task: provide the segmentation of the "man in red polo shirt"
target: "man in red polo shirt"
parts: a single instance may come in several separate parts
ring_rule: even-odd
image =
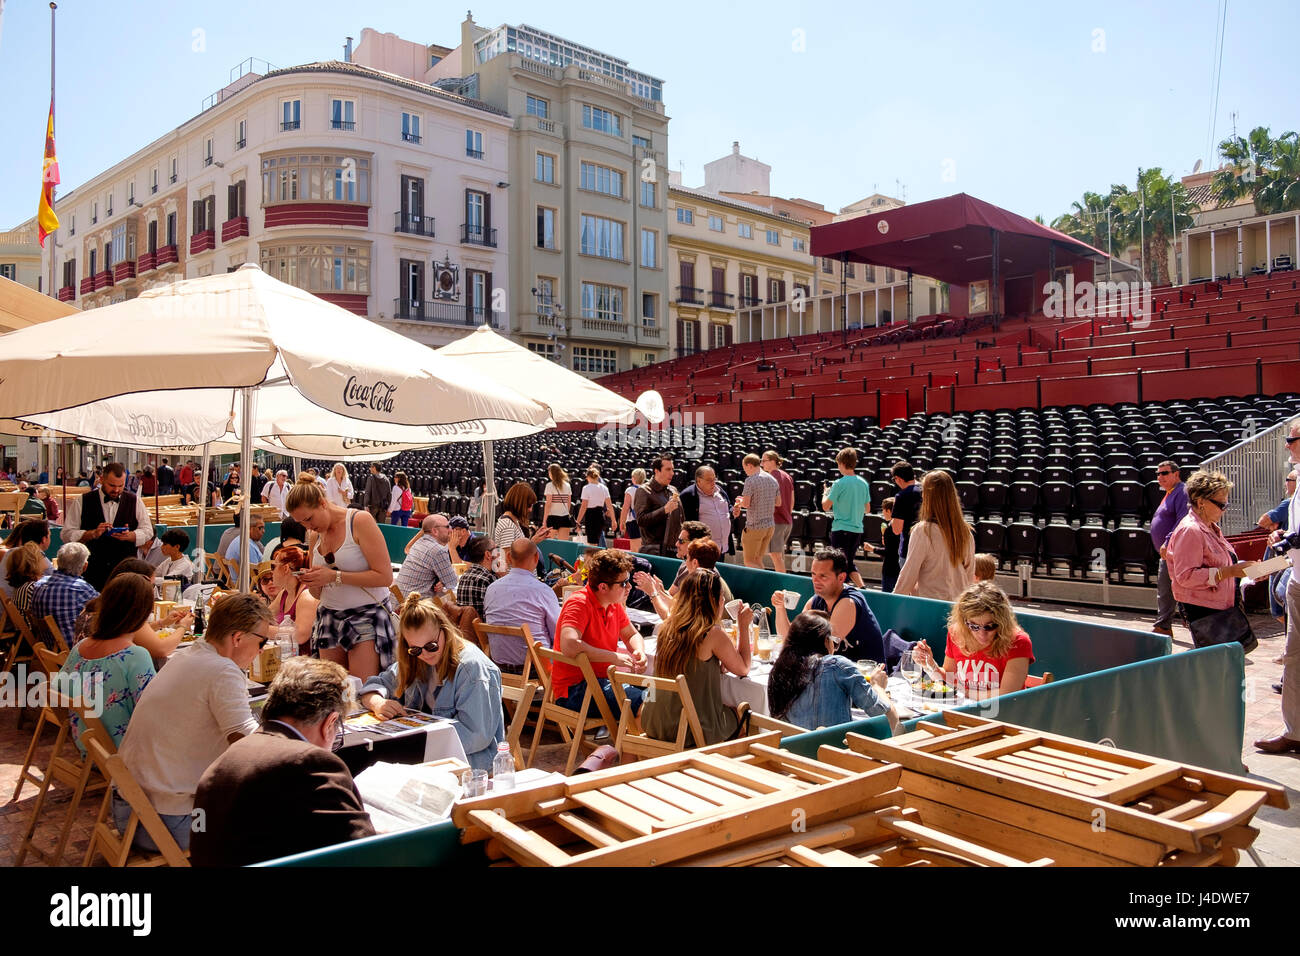
[[[564,602],[556,627],[558,650],[568,657],[587,654],[612,713],[617,713],[618,706],[610,681],[602,676],[611,664],[638,673],[644,672],[647,660],[641,636],[629,621],[624,606],[631,586],[632,562],[627,553],[610,549],[597,552],[589,559],[587,586]],[[580,668],[556,661],[552,673],[556,703],[575,711],[581,707],[586,691],[586,683]],[[635,716],[641,707],[643,688],[624,685],[624,690]],[[627,654],[618,650],[620,640],[627,647]],[[594,707],[589,706],[588,715],[594,715]]]

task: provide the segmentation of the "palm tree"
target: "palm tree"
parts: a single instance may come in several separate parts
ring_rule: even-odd
[[[1085,192],[1081,201],[1072,202],[1072,211],[1054,219],[1050,227],[1098,248],[1104,248],[1107,238],[1106,213],[1107,197],[1091,192]]]
[[[1254,203],[1256,214],[1263,215],[1300,207],[1300,158],[1297,154],[1297,132],[1289,131],[1274,140],[1268,127],[1256,127],[1247,136],[1228,139],[1219,143],[1219,152],[1228,164],[1214,174],[1213,187],[1221,206],[1231,205],[1248,196]]]
[[[1183,229],[1192,227],[1196,208],[1183,184],[1172,177],[1166,177],[1159,167],[1139,171],[1137,192],[1126,194],[1123,200],[1125,211],[1125,235],[1129,242],[1143,242],[1142,257],[1145,280],[1160,285],[1170,284],[1169,262],[1167,252],[1170,243]]]

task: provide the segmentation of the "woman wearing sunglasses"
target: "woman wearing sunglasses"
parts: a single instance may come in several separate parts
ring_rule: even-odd
[[[285,497],[285,509],[309,531],[308,551],[313,566],[302,572],[298,579],[319,601],[316,623],[316,645],[321,658],[346,666],[350,674],[365,681],[393,663],[396,636],[388,607],[393,574],[388,549],[374,517],[365,511],[330,504],[320,483],[309,473],[303,473]]]
[[[1249,562],[1239,561],[1220,528],[1233,484],[1222,473],[1197,470],[1186,482],[1189,510],[1170,535],[1165,549],[1174,598],[1179,602],[1184,617],[1189,623],[1219,611],[1233,608],[1236,598],[1236,578],[1243,578]]]
[[[733,707],[722,702],[721,668],[743,677],[749,673],[752,652],[749,626],[752,613],[748,607],[742,607],[738,646],[733,645],[720,626],[724,607],[721,578],[714,569],[698,569],[690,572],[679,583],[679,591],[670,613],[659,631],[656,649],[656,671],[660,677],[684,676],[705,737],[704,741],[692,741],[689,746],[705,746],[731,739],[741,733],[743,715],[749,706]],[[676,694],[665,694],[655,699],[648,699],[639,716],[646,735],[659,740],[675,740],[681,713],[681,697]]]
[[[1010,693],[1024,688],[1029,666],[1034,661],[1031,639],[1019,626],[1012,607],[1005,593],[992,582],[985,581],[975,583],[960,593],[950,612],[943,670],[939,668],[927,643],[922,639],[913,646],[913,657],[933,676],[965,690],[968,696],[974,696],[973,689],[981,687],[997,688],[997,693]]]
[[[424,599],[417,592],[407,596],[401,608],[396,662],[363,684],[360,703],[382,720],[404,715],[410,709],[457,721],[455,727],[471,768],[491,771],[498,746],[505,738],[500,669],[477,647],[463,638],[437,601]]]

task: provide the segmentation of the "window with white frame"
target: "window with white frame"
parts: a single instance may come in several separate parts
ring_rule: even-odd
[[[617,372],[617,351],[613,349],[596,348],[577,346],[573,350],[573,370],[580,372],[599,374],[613,374]]]
[[[301,129],[301,99],[295,99],[281,101],[281,131],[296,130]]]
[[[471,129],[466,129],[466,155],[471,158],[480,159],[484,159],[482,133]]]
[[[134,204],[135,200],[135,181],[133,179],[128,181],[127,186],[127,194],[128,206]]]
[[[11,280],[16,280],[16,263],[0,263],[0,277]],[[65,282],[65,285],[71,284]]]
[[[708,217],[708,228],[712,231],[721,233],[725,230],[723,217],[718,215],[710,214]]]
[[[417,144],[421,143],[421,115],[414,113],[403,111],[401,115],[401,135],[403,141]]]
[[[99,206],[98,201],[92,201],[90,216],[90,220],[91,224],[96,224],[98,220],[98,216]]]
[[[538,276],[535,290],[536,294],[537,315],[542,316],[552,316],[555,311],[555,281],[554,277]]]
[[[615,113],[589,105],[584,105],[582,124],[584,128],[616,136],[621,137],[621,117]]]
[[[642,293],[642,306],[641,313],[643,327],[656,327],[658,323],[658,298],[657,294],[651,293]]]
[[[580,250],[582,254],[617,260],[624,259],[624,224],[618,221],[584,214],[581,218],[580,227]]]
[[[263,184],[263,197],[266,202],[279,202],[301,200],[369,203],[369,158],[335,154],[291,155],[266,156],[262,162]]]
[[[685,224],[693,224],[693,209],[678,206],[676,212],[676,218],[677,222]]]
[[[535,170],[535,179],[541,183],[555,184],[555,156],[539,151],[536,155]]]
[[[545,119],[549,117],[549,101],[545,99],[528,94],[526,97],[526,114]]]
[[[170,165],[169,184],[176,184],[178,177],[178,158],[174,155],[170,160]]]
[[[752,224],[741,222],[737,224],[737,235],[741,238],[752,238]]]
[[[538,206],[536,220],[537,224],[536,237],[536,247],[544,249],[555,250],[555,235],[556,209]]]
[[[649,229],[641,229],[641,245],[640,266],[646,268],[658,268],[657,253],[657,232]]]
[[[214,159],[213,144],[213,137],[209,136],[203,140],[203,165],[208,166],[212,165]]]
[[[355,100],[331,99],[331,128],[337,130],[355,130]]]
[[[526,344],[529,350],[550,360],[555,360],[557,352],[555,343],[539,343],[531,342]]]
[[[620,322],[624,321],[624,290],[618,287],[584,282],[582,286],[582,299],[581,314],[583,318]]]
[[[150,190],[151,194],[157,194],[159,183],[159,171],[157,167],[153,167],[150,176]]]
[[[780,245],[780,230],[766,229],[766,243],[772,245]]]
[[[792,241],[793,250],[799,252],[806,252],[806,242],[803,238],[795,237]]]
[[[696,351],[696,347],[695,336],[697,325],[695,321],[684,321],[679,323],[681,327],[681,341],[679,344],[682,351],[688,352],[692,352]]]
[[[113,205],[113,194],[111,191],[106,194],[105,211],[106,217],[110,217],[114,214]]]
[[[642,180],[640,184],[640,205],[647,208],[655,208],[656,204],[656,183],[652,181],[646,181]]]
[[[310,292],[336,292],[369,293],[370,249],[364,245],[339,245],[306,242],[262,247],[260,257],[262,270],[275,278]]]
[[[247,142],[246,133],[247,127],[247,123],[246,119],[242,119],[237,122],[235,145],[236,150],[244,148]]]
[[[727,326],[716,323],[710,323],[711,348],[720,348],[726,346],[726,340]]]
[[[624,176],[622,172],[603,166],[583,161],[580,164],[580,175],[579,188],[600,193],[622,199]]]
[[[632,137],[633,146],[644,149],[649,150],[652,148],[652,142],[650,138],[642,136],[638,134],[633,134]]]

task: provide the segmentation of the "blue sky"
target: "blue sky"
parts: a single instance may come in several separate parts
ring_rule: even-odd
[[[740,141],[742,151],[773,166],[772,191],[840,207],[879,190],[914,202],[962,191],[1049,222],[1087,189],[1103,191],[1113,182],[1133,182],[1139,165],[1186,173],[1207,154],[1217,3],[995,3],[943,2],[854,5],[826,2],[548,4],[501,1],[472,7],[480,26],[524,22],[620,57],[665,81],[671,167],[682,170],[686,185],[703,184],[702,166]],[[315,0],[307,6],[230,0],[220,4],[132,0],[61,0],[58,15],[57,143],[66,192],[197,113],[204,98],[225,84],[229,69],[251,55],[281,66],[340,57],[344,38],[368,26],[424,42],[457,44],[465,7],[408,0]],[[4,0],[0,34],[0,182],[0,228],[13,225],[35,214],[49,88],[49,9],[42,0]],[[1215,142],[1236,128],[1300,129],[1295,39],[1300,33],[1300,3],[1236,1],[1228,10]]]

